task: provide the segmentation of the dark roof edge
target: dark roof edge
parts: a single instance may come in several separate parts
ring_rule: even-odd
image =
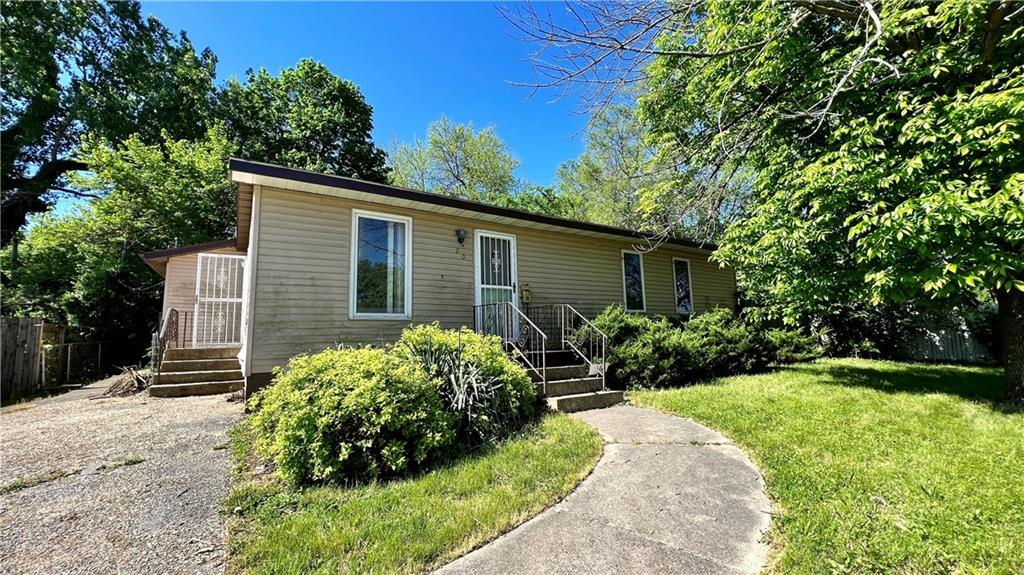
[[[655,236],[638,231],[544,215],[511,208],[507,208],[420,191],[340,176],[325,174],[236,158],[230,158],[229,163],[230,170],[332,187],[349,189],[372,194],[438,205],[493,215],[531,221],[537,223],[593,232],[629,237],[646,240],[657,240]],[[681,238],[664,238],[664,242],[709,251],[717,250],[717,245],[710,242],[703,243]]]
[[[142,258],[146,260],[154,260],[162,258],[206,251],[228,247],[234,247],[236,240],[237,239],[233,238],[200,244],[170,248],[141,253]]]

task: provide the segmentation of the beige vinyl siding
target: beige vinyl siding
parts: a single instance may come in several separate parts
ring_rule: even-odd
[[[261,190],[253,323],[252,373],[266,372],[298,353],[317,351],[335,344],[356,345],[390,342],[410,323],[439,322],[450,329],[471,324],[475,294],[474,275],[474,231],[478,229],[516,235],[517,244],[518,283],[530,285],[533,304],[569,303],[590,317],[608,305],[623,302],[621,249],[633,249],[630,240],[615,241],[484,223],[465,218],[266,187]],[[349,320],[350,240],[353,208],[412,218],[412,320]],[[671,257],[689,258],[696,310],[736,305],[733,273],[707,261],[707,252],[668,244],[643,255],[648,313],[673,314],[675,309]],[[468,232],[464,246],[457,243],[455,230],[461,228]]]
[[[250,184],[237,184],[236,201],[237,218],[236,225],[236,245],[240,248],[248,247],[250,227],[250,218],[252,209],[253,195],[253,186]]]

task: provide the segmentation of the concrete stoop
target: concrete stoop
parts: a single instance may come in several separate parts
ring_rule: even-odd
[[[624,392],[617,390],[607,390],[594,392],[557,396],[547,396],[546,401],[550,409],[568,413],[609,407],[624,401]]]
[[[572,412],[609,407],[624,401],[624,391],[604,390],[601,376],[590,376],[587,364],[574,364],[581,359],[574,352],[562,350],[548,351],[546,372],[548,379],[546,386],[541,382],[538,374],[531,372],[531,377],[535,383],[538,394],[542,395],[550,409],[563,412]]]
[[[165,351],[160,373],[148,391],[152,397],[176,397],[219,394],[237,391],[243,388],[244,382],[237,357],[239,347],[212,347],[210,348],[187,348],[169,349]]]

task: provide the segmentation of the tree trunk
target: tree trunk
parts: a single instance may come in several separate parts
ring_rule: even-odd
[[[1004,346],[1005,397],[1007,401],[1019,404],[1024,404],[1024,291],[1012,287],[1006,292],[1001,292],[997,295],[1001,328]]]

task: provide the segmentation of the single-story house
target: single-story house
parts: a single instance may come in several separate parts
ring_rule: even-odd
[[[392,341],[410,324],[437,322],[448,329],[469,326],[494,333],[498,323],[506,323],[504,336],[520,337],[525,329],[557,331],[565,320],[548,316],[546,324],[535,311],[567,303],[576,315],[591,318],[610,304],[621,304],[631,312],[682,316],[719,306],[734,308],[737,299],[734,272],[708,260],[714,246],[673,237],[656,243],[635,231],[525,212],[421,191],[239,159],[230,160],[230,177],[237,186],[237,235],[231,240],[151,252],[142,256],[165,280],[161,335],[169,348],[227,350],[204,357],[238,361],[239,382],[248,394],[270,382],[272,370],[298,354],[337,345],[379,344]],[[500,306],[511,319],[480,313]]]

